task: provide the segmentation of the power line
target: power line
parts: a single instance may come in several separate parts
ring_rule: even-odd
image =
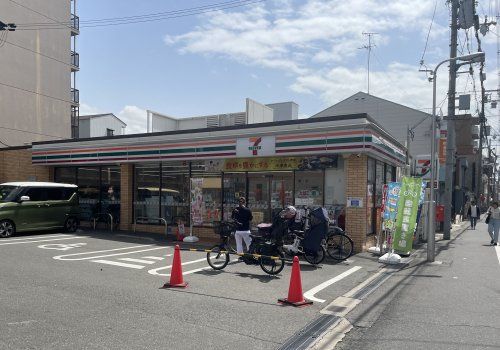
[[[152,22],[178,18],[202,14],[235,8],[260,3],[264,2],[268,0],[237,0],[239,1],[234,1],[198,7],[166,12],[161,14],[162,15],[155,14],[117,18],[93,20],[95,22],[88,22],[81,21],[79,28],[84,28],[103,27]],[[69,26],[62,27],[55,24],[48,23],[32,24],[27,23],[23,24],[17,24],[18,26],[17,30],[36,30],[63,29],[67,29]]]
[[[19,48],[22,49],[26,50],[39,55],[46,58],[59,62],[71,67],[72,65],[68,63],[50,56],[46,55],[42,53],[25,47],[11,42],[6,40],[5,43],[6,43]]]
[[[2,129],[14,131],[26,133],[38,135],[51,137],[63,139],[67,139],[66,138],[59,136],[47,134],[30,131],[21,129],[13,128],[8,127],[0,126],[0,129]],[[0,143],[2,143],[5,145],[4,143],[0,141]]]
[[[61,101],[67,103],[73,104],[73,101],[71,101],[63,99],[48,95],[29,90],[15,86],[8,84],[0,82],[0,85],[23,91],[42,96],[53,99]]]
[[[57,20],[46,15],[27,6],[19,3],[13,0],[8,0],[15,4],[35,13],[36,13],[42,16],[55,22],[65,26],[67,28],[71,29],[71,27],[61,22],[57,21]]]
[[[424,58],[426,51],[428,43],[429,38],[433,24],[436,12],[438,2],[439,1],[435,0],[435,4],[433,13],[431,21],[427,35],[425,44],[420,63],[421,67],[424,63]]]

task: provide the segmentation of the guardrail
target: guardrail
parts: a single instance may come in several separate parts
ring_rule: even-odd
[[[139,224],[146,224],[152,221],[160,221],[164,224],[165,228],[165,235],[167,235],[167,220],[161,217],[137,217],[134,222],[133,231],[136,232],[136,226],[140,220]]]
[[[97,221],[99,217],[101,217],[108,216],[110,219],[110,231],[113,232],[113,218],[112,214],[108,213],[98,213],[92,218],[93,222],[93,228],[95,231],[96,227]]]

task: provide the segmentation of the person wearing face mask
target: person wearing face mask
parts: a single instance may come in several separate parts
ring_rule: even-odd
[[[493,201],[487,212],[489,216],[488,228],[488,232],[491,238],[491,245],[496,246],[498,242],[500,227],[500,209],[498,203],[499,202]]]

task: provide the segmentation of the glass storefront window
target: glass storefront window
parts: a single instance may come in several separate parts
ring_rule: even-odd
[[[180,222],[187,224],[189,223],[189,163],[184,161],[185,162],[174,162],[162,163],[161,176],[161,216],[167,221],[169,225],[176,225]]]
[[[231,216],[232,210],[238,206],[238,201],[239,197],[246,197],[246,173],[224,173],[224,199],[223,203],[224,213],[224,220],[228,220]]]
[[[307,206],[311,207],[323,205],[324,179],[324,171],[310,171],[304,172],[298,171],[295,175],[295,205],[300,207],[301,206]]]
[[[384,163],[377,161],[376,165],[376,169],[375,194],[376,204],[375,202],[376,207],[380,207],[382,203],[383,186],[384,182]]]
[[[248,194],[247,203],[248,207],[252,210],[254,219],[253,223],[267,222],[271,222],[271,216],[269,204],[270,202],[270,195],[269,180],[270,174],[258,173],[249,173],[248,178]]]
[[[138,218],[155,218],[159,217],[160,187],[160,164],[156,163],[157,164],[139,164],[135,166],[135,183],[134,208],[134,217],[137,221]]]
[[[108,213],[112,215],[114,223],[119,223],[120,219],[120,195],[121,171],[120,166],[102,166],[101,169],[101,209],[103,213]]]
[[[83,167],[78,169],[77,180],[78,178],[78,186],[79,202],[81,213],[81,220],[89,220],[101,212],[100,201],[100,171],[99,167]]]
[[[201,217],[201,225],[206,226],[212,226],[214,221],[221,221],[222,199],[222,180],[220,172],[209,172],[206,170],[205,161],[196,161],[191,163],[191,177],[194,179],[202,179],[197,183],[201,183],[201,203],[198,204]]]
[[[370,234],[374,233],[375,220],[376,212],[374,203],[375,199],[375,190],[376,168],[376,162],[373,158],[368,158],[367,165],[367,233]]]
[[[76,184],[77,182],[77,168],[75,167],[66,167],[64,168],[57,168],[56,167],[54,176],[55,178],[55,182],[72,184]]]
[[[287,206],[293,204],[293,172],[287,173],[279,173],[273,174],[271,181],[271,210],[277,209],[281,209]]]

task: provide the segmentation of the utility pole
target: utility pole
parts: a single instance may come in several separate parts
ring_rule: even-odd
[[[445,184],[444,205],[445,207],[443,239],[449,240],[451,235],[451,218],[452,194],[454,183],[455,153],[455,122],[453,118],[455,117],[455,100],[456,78],[456,67],[457,65],[455,60],[451,60],[449,67],[449,82],[448,101],[446,157],[446,173]],[[450,58],[453,58],[457,56],[457,47],[458,15],[459,4],[457,0],[451,0],[451,25]]]
[[[479,127],[480,131],[479,136],[478,164],[477,171],[477,176],[476,201],[478,200],[482,191],[481,186],[482,188],[483,160],[483,137],[485,137],[485,128],[486,124],[485,111],[485,100],[486,98],[484,84],[484,62],[481,62],[480,66],[480,70],[479,77],[480,75],[481,97],[481,110],[479,116]],[[477,41],[478,47],[478,51],[482,51],[481,46],[481,41],[479,37],[479,29],[477,26],[475,29],[475,36]],[[485,18],[485,22],[484,25],[490,25]]]
[[[362,32],[362,34],[368,36],[368,45],[365,45],[360,48],[368,49],[367,66],[367,93],[370,94],[370,63],[371,51],[372,47],[374,47],[377,45],[372,44],[372,36],[376,35],[379,33],[371,32]]]

